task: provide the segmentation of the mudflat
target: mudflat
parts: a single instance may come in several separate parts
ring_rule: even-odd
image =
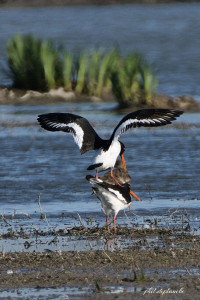
[[[189,295],[193,295],[193,299],[198,299],[200,292],[200,251],[199,247],[200,238],[192,234],[180,233],[171,230],[159,229],[138,229],[118,228],[118,235],[108,234],[105,228],[88,229],[80,227],[76,227],[64,234],[75,236],[77,240],[81,238],[85,239],[89,236],[97,241],[102,236],[105,241],[105,250],[76,251],[55,251],[47,250],[43,252],[16,252],[10,253],[0,252],[0,290],[5,290],[21,288],[35,288],[39,289],[65,287],[63,286],[76,287],[81,290],[87,287],[87,291],[84,295],[84,299],[89,299],[95,296],[95,299],[107,298],[112,299],[116,299],[116,294],[109,293],[112,287],[121,287],[123,291],[117,294],[117,299],[133,299],[133,293],[137,299],[144,299],[144,297],[150,299],[168,297],[168,299],[189,299]],[[109,243],[113,239],[117,247],[118,238],[123,236],[131,240],[137,239],[137,243],[133,241],[133,245],[125,249],[120,249],[109,251]],[[160,238],[160,246],[153,241]],[[64,235],[61,230],[57,235]],[[147,242],[150,237],[152,242]]]

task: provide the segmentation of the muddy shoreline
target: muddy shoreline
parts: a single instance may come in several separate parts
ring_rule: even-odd
[[[103,98],[96,97],[77,94],[71,91],[67,91],[63,88],[60,88],[46,92],[41,92],[30,90],[23,90],[7,88],[0,88],[0,105],[14,105],[18,106],[27,105],[50,105],[68,103],[84,103],[89,102],[94,103],[105,102],[111,102],[116,103],[116,109],[119,109],[117,102],[114,99],[113,95],[109,94],[105,94]],[[163,94],[156,94],[152,100],[152,104],[149,106],[145,105],[131,106],[127,108],[122,108],[125,112],[130,110],[145,108],[155,108],[159,107],[170,109],[177,109],[182,110],[186,112],[200,112],[200,103],[196,101],[193,97],[186,95],[181,96],[173,97]]]
[[[139,230],[123,228],[118,228],[118,235],[108,234],[105,229],[101,229],[97,228],[94,230],[78,227],[70,230],[67,234],[76,235],[77,239],[93,235],[93,238],[97,239],[103,236],[108,243],[111,238],[116,239],[116,244],[118,236],[126,236],[130,239],[139,238],[144,241],[149,236],[157,236],[162,238],[163,246],[159,247],[154,244],[148,245],[141,243],[121,250],[75,251],[55,251],[47,250],[43,252],[0,252],[0,292],[11,289],[28,288],[42,289],[49,288],[56,289],[60,287],[74,287],[81,291],[87,287],[87,291],[84,295],[84,299],[89,299],[95,296],[95,300],[109,295],[108,299],[115,299],[116,295],[112,295],[111,291],[113,287],[121,287],[122,291],[117,296],[118,299],[132,299],[133,294],[139,299],[158,299],[168,296],[168,299],[185,299],[192,294],[194,299],[198,299],[200,288],[200,270],[199,255],[200,257],[199,237],[191,234],[177,233],[175,231],[161,229],[153,230]],[[161,292],[167,291],[164,296]],[[174,291],[175,294],[169,294]]]
[[[200,291],[199,273],[199,257],[200,253],[199,249],[159,249],[141,250],[131,249],[115,252],[100,251],[94,252],[93,251],[81,252],[71,251],[73,252],[51,253],[47,252],[41,253],[8,253],[4,254],[0,253],[0,265],[1,269],[0,278],[0,289],[34,288],[38,289],[49,288],[56,288],[65,286],[83,288],[88,286],[88,294],[103,295],[108,292],[111,286],[123,286],[124,292],[119,295],[121,300],[126,295],[125,299],[131,299],[131,294],[124,291],[130,287],[134,287],[140,290],[134,294],[140,298],[144,297],[144,292],[148,289],[153,288],[178,291],[182,288],[184,297],[189,297],[192,293],[193,299],[197,299]],[[155,299],[155,294],[146,293],[146,298]],[[177,295],[170,295],[170,299],[177,299]]]
[[[102,6],[107,5],[113,5],[134,4],[144,4],[148,5],[178,3],[197,3],[200,1],[198,0],[161,0],[163,1],[155,0],[103,0],[72,0],[74,1],[68,0],[48,0],[50,1],[44,0],[27,0],[29,1],[21,0],[1,0],[0,3],[0,7],[38,7],[59,6],[76,6],[85,5],[83,6],[92,5]]]

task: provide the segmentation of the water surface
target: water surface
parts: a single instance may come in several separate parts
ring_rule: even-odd
[[[75,51],[79,48],[90,51],[96,47],[100,47],[106,50],[118,44],[123,55],[132,51],[138,51],[144,54],[152,65],[159,80],[158,92],[167,94],[171,96],[177,96],[188,94],[193,96],[199,99],[200,91],[199,79],[200,59],[199,53],[200,43],[199,37],[200,35],[200,3],[186,4],[169,4],[152,6],[144,5],[131,5],[73,7],[18,8],[1,8],[0,13],[0,68],[1,66],[0,79],[1,83],[6,85],[11,83],[9,77],[2,71],[6,69],[6,44],[8,40],[17,33],[24,34],[33,34],[44,39],[51,39],[57,44],[62,44],[65,48]]]
[[[85,176],[89,173],[94,174],[86,170],[93,157],[92,150],[81,156],[78,148],[74,142],[71,135],[60,132],[53,133],[41,129],[36,120],[38,114],[60,111],[72,112],[87,117],[99,134],[107,139],[116,125],[123,118],[112,110],[114,104],[86,104],[71,104],[56,106],[32,106],[20,107],[2,106],[0,116],[3,123],[0,132],[0,154],[1,158],[0,179],[0,207],[3,214],[12,213],[14,209],[26,212],[30,214],[35,212],[38,208],[37,200],[39,195],[47,213],[53,214],[70,213],[96,213],[101,211],[99,202],[91,192],[90,184],[86,181]],[[143,202],[135,202],[134,206],[137,211],[154,211],[172,207],[185,206],[192,208],[198,207],[199,193],[200,160],[199,156],[200,144],[199,125],[200,119],[198,114],[188,114],[184,113],[173,125],[150,129],[142,128],[132,130],[121,136],[120,140],[126,145],[125,157],[128,169],[131,176],[133,189]],[[187,124],[187,129],[176,124]],[[12,127],[11,124],[21,125]]]

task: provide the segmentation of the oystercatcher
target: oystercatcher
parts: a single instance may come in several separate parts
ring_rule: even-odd
[[[122,119],[115,128],[110,138],[108,139],[101,139],[94,129],[86,119],[80,116],[69,113],[52,113],[40,115],[38,116],[38,120],[42,128],[51,131],[63,131],[72,134],[76,143],[80,150],[81,154],[83,154],[87,151],[92,150],[97,150],[94,159],[93,164],[88,167],[87,170],[91,170],[96,169],[96,178],[98,178],[98,171],[103,171],[111,168],[111,175],[116,183],[119,184],[113,175],[113,168],[119,155],[120,155],[125,170],[126,170],[126,166],[123,154],[125,150],[124,144],[118,140],[121,134],[132,128],[144,126],[145,127],[155,127],[169,124],[183,113],[184,111],[164,109],[143,109],[128,114],[122,118]]]
[[[117,179],[117,180],[121,185],[125,183],[129,183],[129,185],[131,181],[131,177],[127,170],[124,170],[123,164],[121,160],[117,160],[113,170],[113,174],[115,179]],[[106,172],[104,175],[98,178],[102,180],[102,181],[111,184],[115,184],[115,182],[113,178],[111,177],[110,172],[111,171]]]
[[[128,183],[124,183],[122,186],[110,184],[103,181],[99,178],[95,178],[91,175],[87,175],[86,178],[91,184],[92,185],[92,189],[94,193],[101,202],[102,206],[102,209],[106,216],[106,222],[108,231],[110,232],[109,221],[109,214],[114,213],[113,219],[114,229],[114,233],[116,233],[117,232],[116,227],[116,218],[119,211],[128,207],[131,203],[130,190],[130,186]]]
[[[131,178],[131,177],[127,170],[124,170],[123,166],[122,161],[118,160],[117,161],[114,167],[113,171],[113,175],[114,177],[121,186],[126,183],[130,184]],[[100,179],[105,183],[111,184],[111,185],[115,184],[115,182],[113,178],[110,173],[111,172],[108,172],[101,177],[98,178]],[[141,201],[137,195],[130,190],[130,193],[133,197],[137,199],[137,201]],[[131,203],[129,206],[129,210],[131,211]]]

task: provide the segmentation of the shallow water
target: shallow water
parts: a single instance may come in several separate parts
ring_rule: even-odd
[[[51,39],[57,44],[62,44],[66,48],[76,52],[79,48],[91,50],[97,47],[108,49],[115,45],[119,46],[123,55],[132,51],[137,51],[143,53],[154,67],[155,73],[159,79],[158,92],[167,94],[173,96],[178,96],[188,94],[193,96],[198,99],[200,94],[199,76],[200,62],[199,55],[200,41],[198,37],[200,36],[200,3],[182,3],[176,4],[157,5],[131,5],[72,7],[18,8],[1,8],[0,13],[0,80],[1,84],[11,84],[11,80],[8,74],[6,64],[6,45],[9,39],[13,37],[16,33],[25,34],[33,34],[44,39]]]
[[[83,299],[83,296],[88,294],[92,294],[92,290],[88,287],[78,288],[80,287],[62,287],[60,288],[47,288],[43,289],[31,288],[21,288],[17,290],[15,289],[11,290],[7,290],[1,291],[1,294],[0,299],[9,299],[11,296],[13,300],[22,299],[30,299],[30,298],[35,300],[39,299],[44,300],[48,298],[49,299],[53,299],[51,300],[58,298],[62,300],[69,300],[72,296],[73,298],[71,299]]]
[[[91,187],[84,177],[89,173],[86,169],[92,158],[92,153],[81,156],[71,136],[64,133],[54,133],[43,130],[37,125],[37,115],[45,112],[68,111],[87,117],[102,137],[108,137],[117,123],[123,117],[113,111],[114,104],[71,104],[55,106],[33,106],[19,107],[1,106],[0,111],[0,117],[3,123],[0,132],[0,154],[1,158],[0,179],[0,206],[1,214],[8,218],[14,214],[14,220],[10,221],[14,228],[20,228],[21,224],[26,227],[30,225],[47,229],[47,223],[38,221],[41,213],[38,203],[39,194],[43,213],[47,215],[50,226],[57,229],[65,226],[69,228],[79,225],[83,222],[87,227],[87,221],[92,219],[92,226],[103,226],[105,222],[105,217],[101,210],[101,206],[97,198],[91,194]],[[132,226],[132,222],[138,223],[140,228],[146,224],[144,218],[154,220],[176,210],[186,210],[190,214],[194,229],[199,230],[198,222],[200,214],[199,205],[199,190],[200,160],[199,156],[200,144],[200,137],[199,132],[200,114],[183,114],[173,125],[151,129],[137,129],[121,136],[121,140],[126,146],[125,156],[128,169],[132,178],[131,185],[135,193],[141,198],[142,202],[133,201],[133,212],[120,213],[117,219],[117,223],[126,226]],[[20,127],[16,126],[12,127],[12,124],[20,124]],[[27,219],[30,214],[31,220]]]
[[[90,186],[84,177],[89,173],[94,174],[86,170],[93,156],[91,151],[81,156],[78,149],[73,140],[72,136],[61,132],[54,133],[43,130],[37,124],[36,118],[39,113],[62,111],[68,111],[83,115],[89,119],[101,136],[108,137],[117,123],[123,117],[108,109],[114,107],[114,104],[95,104],[91,105],[85,104],[70,104],[61,106],[17,107],[2,107],[0,116],[4,124],[0,133],[0,153],[2,166],[0,172],[1,181],[0,200],[1,207],[6,214],[20,204],[20,210],[29,203],[29,213],[33,212],[39,193],[41,198],[41,203],[55,205],[52,211],[65,212],[95,212],[95,197],[90,196]],[[177,129],[171,125],[160,128],[150,129],[141,128],[127,133],[120,137],[126,146],[125,156],[128,169],[132,178],[132,184],[136,193],[144,201],[159,200],[162,206],[168,206],[168,200],[199,200],[199,182],[200,166],[199,149],[200,143],[199,128]],[[200,114],[184,114],[174,124],[185,123],[200,124]],[[5,127],[5,123],[29,123],[37,126]],[[154,205],[150,203],[151,209],[155,209]],[[79,205],[84,202],[84,206]],[[47,208],[48,212],[52,210]]]
[[[94,292],[94,288],[92,288],[88,286],[89,287],[72,287],[50,288],[43,289],[29,288],[22,288],[17,290],[6,291],[2,291],[1,294],[4,299],[9,299],[11,296],[13,300],[18,299],[20,298],[17,297],[24,297],[21,299],[26,299],[26,297],[30,298],[34,300],[39,299],[43,300],[47,299],[46,296],[49,299],[54,299],[58,297],[62,300],[66,300],[73,299],[73,300],[84,299],[88,296],[92,297],[92,294],[95,298]],[[109,286],[104,286],[105,291],[103,296],[105,299],[106,295],[110,295],[114,294],[119,295],[124,292],[129,293],[140,293],[142,292],[142,288],[134,286],[132,287],[128,287],[124,285],[116,286],[117,285],[113,285]]]

